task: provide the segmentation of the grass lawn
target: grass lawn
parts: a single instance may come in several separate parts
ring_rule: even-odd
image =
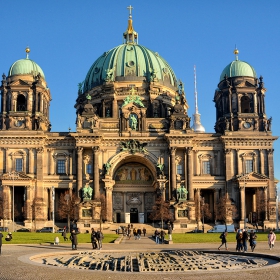
[[[13,235],[13,239],[11,241],[7,241],[6,242],[5,237],[7,233],[3,232],[3,244],[31,244],[50,243],[54,243],[54,240],[56,236],[58,236],[61,244],[70,244],[71,242],[69,238],[70,234],[71,233],[67,233],[68,241],[64,241],[64,239],[61,235],[60,233],[46,233],[24,232],[15,232],[11,235]],[[82,233],[78,235],[78,243],[91,243],[91,240],[90,233]],[[119,237],[117,234],[105,234],[104,236],[103,243],[112,243],[115,239]]]
[[[63,237],[58,233],[46,233],[24,232],[14,232],[12,241],[5,241],[5,237],[7,233],[3,232],[3,244],[32,244],[49,243],[53,243],[56,236],[58,236],[61,244],[71,244],[70,238],[68,241],[64,241]],[[172,238],[174,243],[210,243],[221,242],[220,235],[220,233],[173,233]],[[91,243],[90,233],[82,233],[78,235],[78,243]],[[120,236],[116,234],[104,234],[103,243],[111,243]],[[257,235],[257,241],[267,241],[268,232],[258,232]],[[227,242],[235,242],[236,233],[228,233],[227,238]],[[280,240],[280,233],[276,233],[277,240]],[[166,241],[168,238],[168,234],[165,237]],[[68,232],[67,237],[69,238],[70,234]]]

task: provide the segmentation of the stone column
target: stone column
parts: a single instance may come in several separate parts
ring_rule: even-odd
[[[263,166],[262,153],[262,149],[259,149],[258,152],[258,168],[257,172],[260,174],[264,174],[263,171]]]
[[[73,149],[72,154],[72,160],[73,166],[76,166],[76,149]],[[76,169],[73,169],[72,172],[73,175],[76,175],[77,173]]]
[[[72,175],[73,173],[73,160],[72,155],[70,152],[68,156],[69,158],[69,175]]]
[[[99,164],[98,164],[100,148],[97,146],[93,147],[94,164],[93,169],[94,179],[93,177],[94,187],[94,199],[95,199],[99,198],[100,194],[99,185]]]
[[[2,148],[0,148],[0,173],[4,173],[4,149]]]
[[[188,186],[188,179],[187,181],[188,175],[188,170],[187,166],[188,168],[187,155],[187,148],[184,152],[184,172],[185,184],[185,188],[189,193]],[[188,200],[189,195],[188,193],[186,199]]]
[[[108,222],[112,222],[113,220],[113,212],[112,197],[112,193],[114,182],[115,181],[104,179],[103,181],[105,182],[106,198],[106,211],[107,209],[106,217]]]
[[[269,201],[275,201],[276,194],[275,192],[274,177],[274,169],[273,156],[274,150],[272,149],[268,149],[270,150],[267,150],[268,155],[267,156],[268,175],[269,179],[269,198],[268,196]]]
[[[232,177],[232,160],[231,162],[232,154],[232,150],[230,149],[226,149],[224,150],[225,156],[225,172],[226,186],[226,190],[224,190],[224,193],[227,193],[227,189],[228,187],[229,181]]]
[[[267,221],[268,220],[268,216],[267,201],[268,197],[267,196],[267,187],[264,187],[264,195],[265,209],[265,219],[263,220]]]
[[[170,154],[171,170],[171,186],[172,198],[174,194],[172,193],[176,191],[176,166],[175,159],[176,153],[176,149],[175,147],[171,147],[170,150]]]
[[[5,154],[5,171],[6,173],[10,171],[9,164],[9,155],[8,154],[9,148],[4,148]]]
[[[193,159],[193,153],[192,148],[186,148],[187,155],[188,161],[188,174],[187,178],[188,184],[189,199],[190,201],[194,201],[194,193],[192,180],[193,178],[193,163],[192,165]]]
[[[113,108],[112,117],[115,119],[119,118],[118,117],[119,112],[118,111],[118,106],[116,96],[113,101]]]
[[[33,150],[34,149],[30,148],[28,150],[28,172],[29,174],[33,174],[34,172],[34,159]]]
[[[242,221],[244,221],[245,217],[245,210],[244,205],[246,208],[245,203],[245,186],[240,186],[240,199],[241,197],[240,204],[240,210],[241,208],[240,219]]]
[[[77,160],[77,186],[78,196],[81,190],[83,186],[83,172],[82,174],[83,166],[83,147],[77,147],[77,151],[78,155]]]

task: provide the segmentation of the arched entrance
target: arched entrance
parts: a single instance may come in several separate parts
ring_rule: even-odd
[[[151,212],[155,199],[155,191],[154,184],[155,186],[154,174],[146,164],[141,162],[141,159],[134,157],[130,157],[130,161],[125,160],[118,165],[113,175],[115,183],[113,187],[112,197],[113,201],[113,221],[124,223],[143,223],[148,222],[148,213]]]

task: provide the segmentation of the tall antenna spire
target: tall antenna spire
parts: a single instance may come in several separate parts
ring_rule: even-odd
[[[198,114],[199,113],[198,110],[197,93],[197,89],[196,74],[196,65],[194,65],[194,93],[195,97],[194,95],[195,99],[195,114]]]
[[[194,131],[195,132],[199,133],[203,133],[205,132],[205,128],[202,125],[200,121],[200,115],[198,111],[198,101],[197,86],[196,71],[196,67],[194,64],[194,88],[195,106],[195,113],[193,115],[193,124],[192,128]]]

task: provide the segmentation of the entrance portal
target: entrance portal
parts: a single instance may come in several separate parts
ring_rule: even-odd
[[[136,208],[131,208],[130,211],[130,222],[133,223],[138,223],[138,209]]]

